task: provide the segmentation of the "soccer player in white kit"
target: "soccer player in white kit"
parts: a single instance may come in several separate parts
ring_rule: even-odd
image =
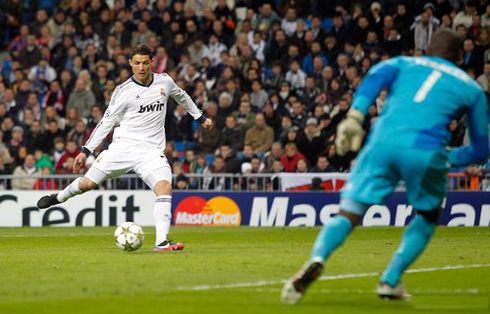
[[[77,178],[67,187],[63,191],[42,197],[36,205],[42,209],[64,202],[72,197],[96,188],[100,183],[107,179],[119,176],[132,170],[154,191],[156,198],[153,212],[156,225],[156,241],[154,250],[158,252],[173,250],[182,250],[185,246],[181,243],[172,243],[167,238],[171,223],[172,177],[171,168],[163,152],[165,147],[165,134],[164,125],[168,98],[171,97],[207,130],[213,129],[213,122],[204,116],[186,92],[176,85],[172,78],[165,73],[157,74],[151,72],[152,55],[151,50],[148,46],[141,44],[133,49],[129,63],[132,68],[133,76],[123,83],[117,86],[102,120],[98,124],[85,144],[82,148],[82,152],[76,157],[73,171],[77,172],[81,166],[85,164],[86,159],[97,147],[112,129],[116,123],[120,124],[114,130],[113,140],[108,149],[101,153],[84,177]]]

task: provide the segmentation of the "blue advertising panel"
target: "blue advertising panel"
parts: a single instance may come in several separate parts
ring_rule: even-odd
[[[315,226],[322,225],[339,210],[339,193],[303,192],[282,193],[256,192],[231,192],[227,193],[209,192],[175,192],[173,196],[173,223],[177,225],[234,226],[240,225],[253,226]],[[441,214],[440,225],[451,226],[490,226],[490,193],[484,192],[449,192]],[[394,193],[385,206],[373,206],[368,210],[361,223],[365,226],[404,226],[408,223],[415,213],[413,209],[408,203],[405,193]]]
[[[339,211],[339,193],[305,192],[232,192],[228,193],[187,191],[183,192],[176,191],[173,195],[173,223],[177,225],[232,226],[318,226],[323,224]],[[36,207],[37,200],[44,195],[45,191],[7,191],[0,194],[0,227],[41,226],[114,226],[126,221],[133,221],[143,226],[154,226],[153,211],[155,196],[151,190],[143,191],[93,191],[76,197],[62,204],[41,210]],[[440,224],[448,226],[490,226],[490,192],[450,192],[443,205]],[[361,224],[365,226],[405,226],[415,214],[413,209],[408,203],[404,193],[395,193],[385,206],[372,206],[363,218]]]

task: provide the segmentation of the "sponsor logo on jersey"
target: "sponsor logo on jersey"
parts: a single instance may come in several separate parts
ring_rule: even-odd
[[[188,225],[211,226],[239,226],[241,222],[241,211],[237,204],[231,199],[227,197],[221,196],[214,197],[208,200],[201,197],[192,196],[184,199],[177,205],[174,215],[174,221],[175,225]]]
[[[157,111],[162,111],[165,105],[164,103],[160,103],[160,101],[156,101],[158,102],[152,104],[146,105],[145,106],[141,105],[139,110],[138,113],[150,112]]]

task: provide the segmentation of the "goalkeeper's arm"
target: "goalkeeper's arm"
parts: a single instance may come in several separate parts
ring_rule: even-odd
[[[451,164],[455,166],[466,166],[475,163],[480,163],[488,157],[489,150],[488,129],[488,106],[486,96],[483,91],[481,91],[474,102],[468,108],[468,115],[467,113],[470,141],[470,145],[451,149],[448,155],[448,159]]]
[[[352,151],[359,151],[364,134],[362,126],[364,118],[367,113],[368,109],[375,101],[382,89],[388,87],[388,89],[398,76],[397,57],[380,63],[371,69],[363,80],[356,93],[351,108],[347,114],[347,116],[339,125],[337,129],[336,147],[338,155],[344,155],[349,148]]]

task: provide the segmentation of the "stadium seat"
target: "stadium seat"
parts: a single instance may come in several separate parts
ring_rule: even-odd
[[[333,19],[331,18],[323,18],[321,24],[321,28],[328,32],[330,32],[333,27]]]
[[[215,157],[213,154],[207,154],[205,158],[208,165],[212,165],[214,161]]]
[[[176,149],[179,153],[183,153],[185,150],[185,142],[183,141],[174,141],[174,144]]]
[[[197,121],[193,121],[192,124],[192,132],[195,132],[200,126],[200,125]]]
[[[270,67],[264,67],[263,73],[265,77],[266,78],[270,77],[272,74],[272,68]]]

